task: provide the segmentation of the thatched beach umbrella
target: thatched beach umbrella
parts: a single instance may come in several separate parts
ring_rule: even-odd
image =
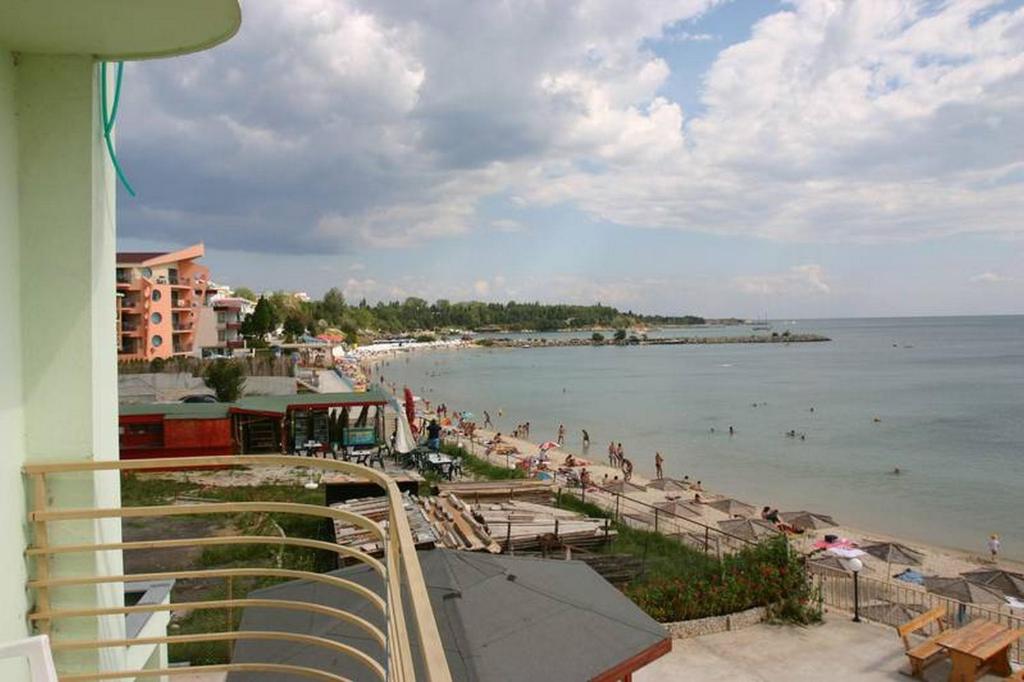
[[[673,492],[679,492],[688,490],[688,485],[678,480],[667,478],[652,480],[648,485],[649,488],[665,491]]]
[[[928,592],[952,598],[965,603],[1000,605],[1006,605],[1005,597],[998,591],[990,587],[972,583],[962,577],[941,577],[935,576],[931,577],[925,576],[924,585]]]
[[[708,503],[708,506],[732,516],[741,516],[746,517],[753,516],[756,512],[756,508],[752,505],[740,501],[732,498],[727,498]]]
[[[623,493],[645,491],[646,487],[620,480],[611,482],[604,486],[605,490],[613,492]]]
[[[925,611],[924,606],[891,602],[883,602],[876,604],[866,605],[859,608],[860,615],[870,620],[892,626],[897,627],[913,619]]]
[[[961,576],[971,583],[982,585],[999,591],[1006,595],[1015,597],[1019,599],[1024,599],[1024,574],[1017,573],[1000,569],[977,569],[972,571],[961,573]]]
[[[800,530],[812,530],[830,528],[838,525],[831,516],[811,512],[804,510],[803,511],[787,512],[781,513],[781,518],[787,523]]]
[[[654,506],[660,510],[673,515],[694,518],[702,516],[702,512],[700,507],[686,503],[675,501],[666,501],[655,503]]]
[[[730,535],[753,542],[757,542],[764,539],[781,533],[775,526],[768,522],[760,519],[730,519],[718,522],[719,528],[724,532]]]
[[[897,564],[917,566],[921,565],[923,558],[923,554],[918,551],[899,543],[889,542],[880,542],[866,545],[861,547],[867,553],[890,564],[896,563]]]

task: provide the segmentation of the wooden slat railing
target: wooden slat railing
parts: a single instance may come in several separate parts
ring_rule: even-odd
[[[165,611],[177,608],[233,610],[248,607],[291,609],[332,617],[362,629],[384,652],[384,663],[354,646],[321,637],[276,631],[226,631],[127,639],[63,639],[57,632],[52,645],[56,652],[88,650],[143,644],[153,645],[250,639],[283,641],[322,647],[355,660],[373,677],[391,682],[411,682],[419,677],[430,682],[450,682],[450,674],[397,484],[383,473],[353,463],[278,455],[236,456],[58,463],[30,465],[23,469],[30,480],[32,503],[29,519],[33,530],[33,541],[26,553],[35,566],[28,586],[34,593],[34,608],[28,617],[38,630],[52,633],[52,624],[58,620]],[[314,505],[285,502],[236,502],[72,509],[50,506],[48,480],[63,475],[105,471],[187,470],[200,468],[235,467],[287,467],[342,473],[376,483],[385,491],[389,503],[386,533],[376,522],[351,512]],[[236,535],[103,543],[51,544],[50,524],[117,518],[152,518],[196,514],[236,514],[240,513],[289,513],[345,521],[367,530],[387,548],[382,561],[332,542],[294,537]],[[61,575],[56,556],[78,553],[242,544],[248,543],[303,547],[334,552],[343,558],[367,564],[382,579],[384,596],[362,585],[340,577],[300,570],[263,567],[180,570],[128,575]],[[62,608],[53,592],[68,587],[163,579],[189,580],[239,577],[304,579],[345,589],[363,598],[385,618],[385,632],[358,615],[322,605],[277,599],[202,599],[181,604],[149,604]],[[286,673],[317,679],[343,680],[336,672],[286,664],[229,663],[153,670],[76,672],[62,675],[60,679],[78,682],[134,677],[173,676],[186,672],[255,671]],[[414,665],[411,640],[415,636],[421,654],[418,668]]]

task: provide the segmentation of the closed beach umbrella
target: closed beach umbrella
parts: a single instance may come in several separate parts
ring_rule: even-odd
[[[965,603],[997,605],[1006,605],[1004,594],[990,587],[973,583],[962,577],[931,577],[925,576],[924,585],[928,592],[952,598]]]
[[[718,522],[718,525],[722,531],[730,535],[749,541],[756,542],[769,537],[780,534],[780,532],[775,526],[768,522],[760,519],[731,519]]]
[[[412,392],[408,387],[404,387],[404,406],[407,420],[414,433],[416,432],[415,416],[415,400]]]
[[[838,525],[831,516],[805,511],[797,511],[795,512],[787,512],[781,513],[781,518],[787,523],[800,530],[812,530],[830,528]]]
[[[889,542],[882,542],[865,545],[861,547],[867,553],[890,564],[894,563],[897,564],[918,566],[922,563],[923,555],[918,551],[899,543]]]
[[[998,569],[979,569],[960,574],[969,582],[992,588],[1001,592],[1006,595],[1020,599],[1024,599],[1024,574]]]
[[[708,503],[708,506],[732,516],[753,516],[756,511],[755,507],[751,505],[732,498],[728,498]]]

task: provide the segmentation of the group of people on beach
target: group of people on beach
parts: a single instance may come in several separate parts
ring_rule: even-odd
[[[608,451],[609,457],[609,466],[620,469],[623,473],[623,479],[628,482],[632,476],[634,467],[632,462],[625,457],[622,443],[615,444],[613,440],[609,445]]]
[[[512,437],[519,439],[528,439],[530,435],[530,422],[527,421],[517,425],[512,432]]]

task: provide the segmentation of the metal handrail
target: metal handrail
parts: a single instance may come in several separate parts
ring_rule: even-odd
[[[378,670],[382,679],[402,681],[416,679],[409,639],[416,635],[421,653],[423,678],[435,682],[449,682],[451,677],[399,490],[393,480],[381,472],[353,463],[278,455],[241,455],[233,456],[72,462],[28,465],[23,470],[31,480],[33,505],[29,517],[34,529],[34,540],[26,555],[36,561],[35,577],[27,585],[36,592],[35,608],[28,618],[45,633],[57,619],[169,610],[167,605],[143,604],[130,607],[52,608],[51,591],[61,587],[141,580],[252,577],[288,577],[324,582],[353,591],[374,603],[386,615],[386,633],[353,614],[337,616],[367,631],[384,648],[386,665]],[[108,508],[54,509],[48,505],[47,479],[61,474],[106,471],[142,471],[156,469],[187,469],[236,466],[299,467],[353,475],[383,487],[388,501],[388,531],[386,535],[377,523],[359,515],[329,507],[285,502],[236,502]],[[52,576],[49,557],[65,553],[220,544],[241,544],[247,542],[311,547],[330,550],[365,563],[384,579],[385,599],[365,587],[336,576],[279,568],[238,568],[177,571],[143,574],[64,577]],[[236,536],[68,545],[50,545],[48,525],[64,521],[97,519],[242,512],[294,513],[347,521],[363,528],[387,544],[383,562],[333,543],[310,539],[267,536]],[[188,607],[234,609],[258,604],[270,607],[336,611],[311,604],[284,606],[277,600],[224,599],[190,603]],[[226,632],[148,638],[154,644],[238,639],[239,633]],[[56,639],[54,649],[93,649],[125,645],[118,640],[66,640]],[[284,670],[285,665],[240,663],[196,667],[191,670]],[[327,645],[371,667],[380,665],[374,659],[354,648],[328,640]],[[320,679],[341,679],[337,674],[294,666],[291,672]],[[72,675],[62,679],[87,680],[116,679],[126,673],[113,674],[96,672]],[[407,593],[416,631],[410,633],[403,597]],[[289,633],[243,633],[248,638],[281,638]],[[144,674],[133,670],[131,676]]]
[[[946,620],[950,627],[957,628],[976,618],[983,618],[1006,626],[1012,629],[1024,629],[1024,616],[1014,615],[1008,605],[1003,609],[963,602],[896,581],[889,581],[868,577],[862,574],[858,576],[859,588],[860,618],[895,627],[903,623],[873,619],[869,611],[865,612],[865,605],[873,603],[892,603],[926,611],[941,605],[946,611]],[[851,574],[833,567],[819,564],[810,558],[807,563],[813,584],[819,589],[820,598],[823,604],[833,608],[849,612],[854,611],[853,579]],[[1009,651],[1012,661],[1018,664],[1024,663],[1024,643],[1019,640],[1011,646]]]

